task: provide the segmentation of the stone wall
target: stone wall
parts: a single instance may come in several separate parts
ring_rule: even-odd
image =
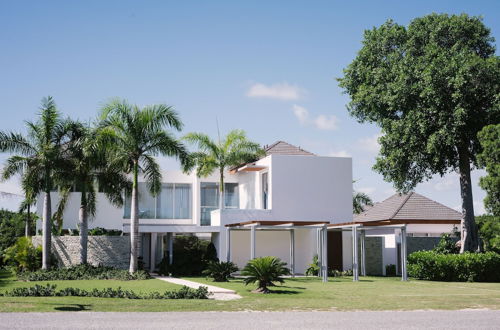
[[[383,266],[382,245],[382,237],[365,237],[365,250],[366,254],[365,258],[366,264],[366,271],[367,275],[379,276],[383,275],[382,264]],[[360,275],[361,273],[361,244],[359,239],[358,241],[358,264]]]
[[[414,252],[418,251],[427,250],[431,250],[436,246],[437,246],[441,238],[439,237],[407,237],[407,255],[409,255]],[[458,241],[458,238],[452,238],[456,241]]]
[[[124,269],[128,269],[130,257],[130,236],[88,236],[88,263],[95,265],[101,265]],[[79,236],[57,236],[52,238],[52,252],[56,257],[60,266],[69,266],[79,264],[79,251],[80,247],[79,240]],[[41,245],[42,241],[42,236],[33,236],[32,241],[35,246]]]

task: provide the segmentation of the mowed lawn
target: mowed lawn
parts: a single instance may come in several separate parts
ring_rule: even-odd
[[[121,311],[125,312],[140,311],[215,311],[276,310],[404,310],[427,309],[456,309],[477,308],[500,309],[500,283],[452,283],[421,281],[412,280],[407,282],[401,282],[399,278],[366,277],[354,284],[350,278],[331,278],[329,283],[323,283],[317,278],[301,278],[287,279],[285,285],[274,287],[275,293],[266,295],[252,293],[254,286],[245,286],[241,279],[234,279],[227,283],[215,283],[205,278],[186,278],[186,279],[236,290],[243,298],[238,300],[226,301],[204,300],[134,300],[110,298],[60,297],[0,297],[0,312],[16,311],[20,312],[37,311]],[[60,288],[71,286],[88,289],[94,288],[119,287],[139,292],[174,290],[181,287],[158,280],[130,281],[113,281],[109,280],[83,281],[50,281]],[[20,286],[30,286],[37,283],[42,284],[48,282],[18,282],[4,271],[0,280],[0,291]]]

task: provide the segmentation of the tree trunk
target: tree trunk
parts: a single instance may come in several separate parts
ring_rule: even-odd
[[[225,209],[224,192],[224,176],[223,169],[221,169],[220,172],[219,192],[219,209],[221,210]]]
[[[51,200],[50,191],[46,191],[44,194],[43,219],[42,217],[43,224],[42,231],[43,238],[42,236],[42,269],[49,269],[50,256],[51,248],[51,206]]]
[[[474,252],[478,251],[479,244],[477,227],[475,223],[472,190],[470,170],[470,160],[468,147],[459,147],[459,156],[460,185],[462,204],[461,237],[461,246],[460,253],[467,252],[467,251]]]
[[[139,222],[139,214],[138,210],[139,205],[138,186],[138,163],[134,161],[133,176],[133,183],[131,201],[131,209],[130,232],[131,243],[130,246],[130,263],[129,272],[132,273],[138,271],[138,259],[139,251],[138,246],[139,232],[138,228]]]
[[[25,226],[25,237],[29,237],[30,235],[30,204],[28,204],[27,207],[27,214]]]
[[[79,211],[79,219],[80,241],[80,264],[87,264],[88,238],[88,223],[87,202],[86,193],[84,189],[81,193],[81,203]]]

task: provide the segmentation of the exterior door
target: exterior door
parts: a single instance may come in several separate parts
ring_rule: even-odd
[[[327,248],[328,258],[328,268],[330,269],[342,271],[343,270],[342,251],[342,231],[328,231],[328,237],[327,235],[328,244]]]

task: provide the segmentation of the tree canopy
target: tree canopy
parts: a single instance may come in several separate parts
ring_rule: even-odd
[[[495,216],[500,217],[500,124],[495,125],[490,125],[483,128],[478,135],[483,150],[478,159],[480,164],[486,168],[487,175],[480,179],[480,186],[486,191],[487,195],[484,201],[486,210]]]
[[[353,62],[344,70],[344,77],[339,78],[340,85],[351,98],[348,108],[349,113],[360,122],[376,123],[382,130],[383,134],[379,140],[381,147],[374,169],[380,173],[400,191],[406,192],[436,174],[442,175],[451,171],[459,171],[464,221],[462,225],[462,244],[466,250],[477,250],[478,243],[474,220],[470,174],[470,165],[477,165],[477,155],[482,149],[476,134],[486,125],[500,122],[500,59],[495,54],[494,40],[481,18],[461,15],[432,14],[414,20],[406,27],[389,20],[382,26],[365,31],[363,45]]]

